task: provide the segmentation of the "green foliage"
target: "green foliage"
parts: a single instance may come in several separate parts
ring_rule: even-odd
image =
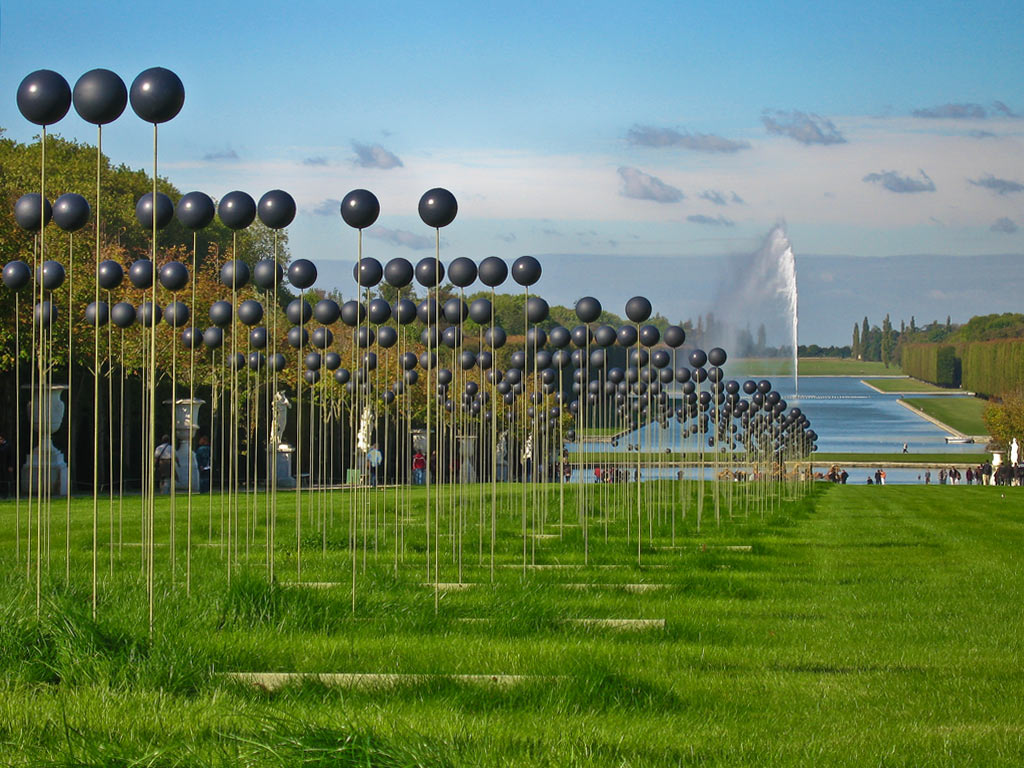
[[[990,435],[1004,447],[1008,446],[1015,437],[1019,443],[1024,444],[1024,387],[1003,395],[1002,399],[989,402],[984,412],[984,420]]]

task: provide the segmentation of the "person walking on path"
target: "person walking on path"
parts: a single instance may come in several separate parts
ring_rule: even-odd
[[[368,468],[368,473],[370,477],[371,486],[376,488],[378,484],[378,471],[383,459],[382,453],[378,448],[375,442],[365,456]]]

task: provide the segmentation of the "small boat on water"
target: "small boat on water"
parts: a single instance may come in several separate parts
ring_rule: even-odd
[[[945,444],[974,444],[975,440],[971,437],[955,437],[951,436],[945,438]]]

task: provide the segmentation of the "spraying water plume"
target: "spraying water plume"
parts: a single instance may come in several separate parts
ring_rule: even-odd
[[[753,324],[763,324],[773,339],[781,337],[787,340],[792,358],[794,386],[797,387],[798,365],[798,298],[795,256],[783,224],[777,224],[766,236],[760,248],[751,254],[733,257],[726,275],[721,282],[714,305],[720,314],[720,322],[728,325],[733,341],[744,327],[748,328]]]

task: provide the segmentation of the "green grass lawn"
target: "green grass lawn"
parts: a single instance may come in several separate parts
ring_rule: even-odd
[[[848,358],[799,358],[799,375],[838,376],[902,375],[902,370],[893,363],[887,368],[880,362],[860,361]],[[727,371],[748,376],[792,376],[792,360],[787,358],[738,358],[727,363]]]
[[[985,435],[988,431],[983,419],[983,414],[987,401],[974,397],[943,397],[931,398],[923,397],[921,398],[904,398],[907,403],[960,432],[969,435]]]
[[[865,453],[814,453],[811,458],[816,465],[837,463],[842,464],[850,462],[867,462],[872,464],[887,465],[893,463],[907,463],[948,465],[959,464],[977,465],[991,458],[991,454],[982,452],[964,453],[911,453],[903,454],[898,452],[873,454]]]
[[[385,509],[382,496],[337,494],[332,497],[314,495],[303,513],[304,579],[342,582],[339,588],[284,587],[295,578],[294,494],[279,496],[276,587],[266,583],[263,516],[239,545],[228,587],[228,552],[221,549],[219,497],[194,505],[192,595],[184,596],[184,516],[179,506],[176,581],[170,580],[166,498],[157,507],[154,636],[149,638],[136,501],[129,498],[120,527],[124,546],[101,551],[99,619],[90,619],[92,500],[73,502],[70,585],[65,586],[62,502],[54,504],[49,570],[41,573],[44,600],[37,620],[34,584],[14,558],[14,504],[0,506],[0,764],[20,766],[357,766],[451,766],[880,765],[1017,766],[1024,760],[1019,702],[1024,694],[1019,607],[1024,596],[1019,557],[1021,488],[824,486],[813,498],[780,506],[762,524],[758,506],[733,497],[733,520],[722,498],[722,527],[714,527],[706,500],[704,530],[697,536],[692,483],[685,521],[669,483],[643,486],[644,565],[636,567],[634,485],[621,498],[589,496],[589,562],[584,566],[582,529],[563,525],[561,538],[531,539],[526,559],[578,566],[570,569],[522,570],[521,491],[499,491],[496,585],[490,586],[488,541],[479,557],[475,485],[441,497],[441,580],[456,580],[457,522],[465,523],[463,577],[483,586],[435,595],[425,582],[423,491],[411,498],[403,559],[395,573],[393,534],[371,536]],[[224,671],[521,674],[527,682],[506,688],[435,677],[375,690],[341,689],[313,681],[275,692],[226,680]],[[558,488],[548,486],[526,501],[528,531],[546,517],[545,536],[558,532]],[[563,621],[596,617],[666,619],[664,630],[623,632]],[[351,605],[350,535],[357,541],[355,614]],[[665,583],[662,589],[634,593],[608,584]],[[109,509],[100,504],[101,541],[108,541]],[[575,523],[576,498],[569,493],[565,519]],[[247,505],[241,505],[238,530],[245,531]]]
[[[879,390],[891,393],[915,392],[926,393],[948,393],[962,391],[939,387],[930,383],[911,378],[884,379],[874,379],[868,378],[863,381]]]

